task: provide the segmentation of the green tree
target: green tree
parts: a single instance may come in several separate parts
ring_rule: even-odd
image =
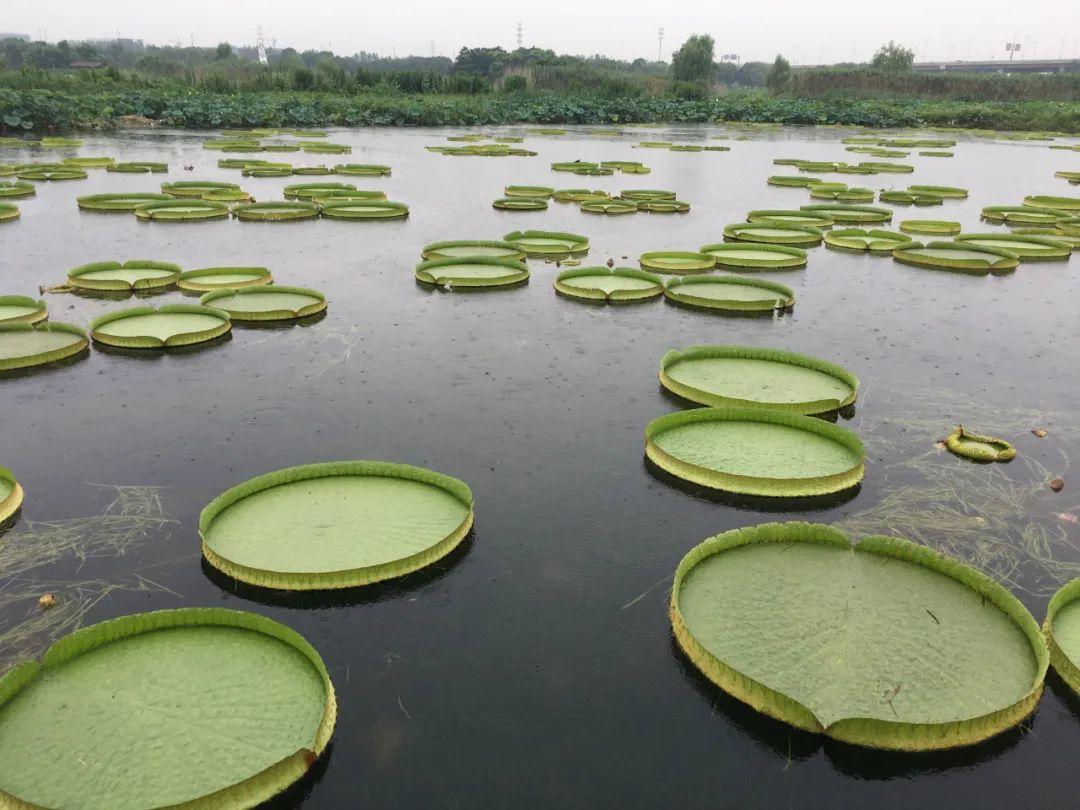
[[[768,89],[775,93],[781,92],[789,85],[791,78],[791,67],[789,62],[781,55],[777,55],[776,59],[766,75],[765,83]]]
[[[230,58],[232,55],[232,49],[230,44],[226,42],[221,42],[216,47],[215,55],[217,59],[222,60]]]
[[[871,67],[877,70],[890,73],[903,73],[912,71],[914,59],[914,51],[890,40],[887,44],[881,46],[875,54],[871,61]]]
[[[671,71],[672,77],[678,82],[688,82],[712,85],[715,69],[713,62],[715,44],[713,38],[708,35],[691,35],[672,56]]]
[[[462,48],[453,63],[452,72],[457,73],[469,73],[485,77],[494,77],[501,71],[502,67],[508,60],[509,55],[502,47],[486,48]]]

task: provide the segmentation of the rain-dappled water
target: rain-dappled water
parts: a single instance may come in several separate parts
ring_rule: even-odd
[[[1080,445],[1080,380],[1076,375],[1078,262],[1026,263],[1006,277],[970,277],[814,247],[807,269],[766,275],[796,289],[794,312],[777,318],[729,318],[657,302],[625,307],[591,307],[553,294],[554,265],[532,260],[528,285],[486,294],[431,292],[413,281],[422,245],[440,239],[495,238],[520,227],[579,232],[593,242],[586,264],[626,263],[648,250],[698,249],[751,209],[796,207],[811,202],[805,190],[766,186],[776,157],[857,161],[833,130],[791,130],[726,141],[729,153],[683,153],[631,148],[640,139],[703,138],[718,131],[689,128],[629,130],[625,136],[526,137],[537,157],[449,157],[425,151],[455,130],[332,131],[329,140],[353,145],[352,155],[263,155],[298,164],[388,163],[390,178],[327,178],[380,189],[412,209],[407,221],[165,224],[77,210],[77,194],[154,190],[163,179],[236,181],[260,200],[280,199],[283,185],[320,178],[248,179],[215,166],[222,153],[201,149],[204,133],[159,131],[87,136],[78,154],[169,162],[169,175],[90,174],[88,181],[39,183],[17,222],[0,224],[0,294],[34,295],[85,261],[142,258],[176,262],[186,269],[219,265],[266,265],[279,283],[317,288],[330,300],[326,317],[308,325],[259,330],[236,325],[230,339],[195,351],[135,355],[97,350],[70,365],[0,378],[0,464],[12,468],[27,492],[22,515],[4,542],[65,543],[49,562],[0,571],[0,633],[16,632],[46,589],[82,606],[84,623],[139,610],[206,604],[256,610],[297,628],[321,652],[334,680],[341,712],[328,758],[280,803],[313,807],[745,807],[1076,806],[1072,763],[1080,738],[1080,705],[1053,674],[1034,720],[987,743],[950,754],[901,755],[854,748],[790,730],[729,699],[697,674],[672,644],[665,604],[674,566],[695,543],[719,531],[774,519],[811,519],[882,531],[895,521],[1002,578],[1041,621],[1050,592],[1080,571],[1080,528],[1065,517],[1080,510],[1069,466]],[[334,595],[281,596],[239,588],[201,563],[196,525],[199,510],[222,490],[255,475],[295,464],[349,458],[389,459],[429,467],[467,481],[477,500],[472,539],[436,568],[391,583]],[[664,481],[642,461],[645,423],[683,405],[660,392],[656,365],[666,349],[701,343],[736,343],[790,349],[841,363],[863,380],[856,413],[845,421],[868,445],[866,481],[855,494],[778,513],[774,505],[712,497]],[[1025,194],[1070,194],[1053,172],[1078,168],[1078,156],[1040,144],[962,140],[951,159],[911,156],[917,172],[846,178],[852,185],[902,189],[910,183],[962,185],[971,198],[931,208],[896,208],[895,219],[955,219],[974,231],[983,205],[1018,204]],[[603,188],[670,188],[694,207],[685,215],[592,216],[554,202],[546,213],[492,210],[506,184]],[[970,465],[932,447],[956,423],[1013,440],[1021,456],[1007,468]],[[644,160],[653,174],[585,178],[550,171],[551,161]],[[125,302],[49,293],[50,318],[82,325]],[[2,162],[45,160],[77,151],[3,150]],[[1066,475],[1067,488],[1056,495],[1045,484],[1049,475]],[[175,291],[151,297],[153,304],[194,300]],[[43,645],[49,628],[20,643]]]

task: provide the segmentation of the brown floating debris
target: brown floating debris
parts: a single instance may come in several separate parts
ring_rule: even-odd
[[[1032,434],[1039,438],[1044,438],[1049,434],[1045,429],[1039,428],[1031,431]]]
[[[39,597],[38,602],[39,607],[45,610],[49,609],[55,606],[57,602],[55,595],[48,591]]]
[[[1049,487],[1055,492],[1059,492],[1063,490],[1065,483],[1063,477],[1056,477],[1049,482]]]

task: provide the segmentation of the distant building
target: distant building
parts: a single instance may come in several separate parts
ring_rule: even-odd
[[[96,69],[105,67],[105,62],[100,60],[77,60],[69,63],[69,67],[73,69]]]
[[[19,33],[14,33],[0,32],[0,41],[7,39],[13,39],[28,42],[30,41],[30,35]]]

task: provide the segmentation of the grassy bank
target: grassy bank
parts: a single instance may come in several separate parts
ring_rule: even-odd
[[[211,129],[224,127],[395,126],[462,126],[524,123],[539,124],[586,124],[732,121],[814,125],[831,124],[871,127],[949,126],[970,128],[1080,132],[1080,103],[1047,101],[1003,102],[973,102],[948,100],[819,98],[812,99],[776,96],[760,91],[742,91],[704,100],[681,99],[670,96],[642,97],[603,97],[586,94],[523,93],[446,96],[375,93],[350,95],[296,92],[220,93],[196,90],[137,88],[77,93],[53,90],[0,88],[0,132],[61,131],[119,125],[125,116],[136,116],[174,127]]]

